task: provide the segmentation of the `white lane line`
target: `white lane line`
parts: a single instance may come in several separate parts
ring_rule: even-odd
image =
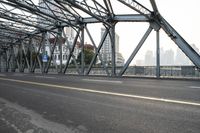
[[[200,86],[189,86],[189,88],[196,89],[200,89]]]
[[[64,89],[73,90],[84,92],[89,92],[91,93],[102,94],[116,96],[131,98],[135,98],[139,99],[155,101],[170,103],[172,103],[186,105],[200,106],[200,103],[194,102],[183,101],[177,100],[166,99],[162,98],[150,97],[145,96],[135,95],[120,93],[111,92],[103,91],[94,90],[81,88],[65,86],[57,85],[52,84],[42,83],[27,81],[12,79],[11,79],[0,77],[0,80],[16,82],[21,83],[36,85],[50,87],[60,88]]]
[[[115,83],[120,84],[124,82],[121,81],[115,81],[109,80],[111,81],[107,80],[102,80],[88,79],[81,79],[84,81],[94,82],[107,83]]]
[[[34,76],[37,78],[42,78],[51,79],[55,79],[56,77],[44,76]]]

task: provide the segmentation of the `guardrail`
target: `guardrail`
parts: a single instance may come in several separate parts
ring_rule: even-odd
[[[195,78],[200,79],[200,70],[199,70],[194,66],[161,66],[160,69],[160,77],[174,78],[185,78],[183,77],[190,78]],[[127,76],[132,77],[130,76],[137,77],[155,77],[156,75],[156,66],[130,66],[126,71],[123,76]],[[95,67],[91,70],[90,75],[96,75],[109,76],[111,75],[107,75],[106,71],[99,67]],[[67,69],[66,74],[69,74],[78,75],[77,70],[75,67],[71,67]],[[13,70],[12,69],[6,70],[4,65],[1,65],[0,70],[0,72],[13,72]],[[51,67],[48,72],[54,74],[58,73],[57,69]],[[117,73],[118,74],[122,68],[123,67],[117,67],[116,71]],[[41,71],[39,68],[35,70],[35,73],[41,73]],[[111,67],[108,67],[108,70],[111,74],[112,69]],[[30,72],[26,68],[24,72],[26,73]],[[19,70],[15,68],[15,72],[19,72]],[[87,71],[87,69],[84,70]]]

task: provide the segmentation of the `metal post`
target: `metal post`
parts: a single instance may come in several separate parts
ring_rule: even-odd
[[[32,42],[32,38],[30,38],[28,46],[30,57],[29,55],[30,66],[29,73],[30,73],[33,66],[33,51]]]
[[[2,53],[0,53],[0,72],[2,72]]]
[[[4,49],[3,56],[3,69],[4,73],[6,69],[6,59],[7,61],[6,56],[6,51]]]
[[[14,66],[16,66],[15,62],[15,58],[14,49],[12,45],[11,48],[11,71],[14,72],[15,72],[16,67]]]
[[[156,33],[156,78],[160,78],[160,37],[159,30],[157,30]]]
[[[116,76],[116,54],[115,39],[115,24],[113,24],[110,30],[110,38],[112,51],[112,55],[111,59],[113,60],[111,60],[112,66],[112,76]]]
[[[61,69],[63,68],[62,65],[63,60],[62,57],[63,56],[62,51],[63,42],[62,35],[62,29],[64,28],[58,28],[58,44],[59,48],[60,60],[60,69],[58,73],[62,73],[63,70]]]
[[[2,53],[0,53],[0,73],[1,71],[1,65],[2,63],[1,64],[2,58],[1,60],[2,56]]]
[[[8,72],[9,66],[9,52],[8,48],[5,52],[5,54],[6,66],[5,71]]]
[[[43,35],[44,39],[42,43],[42,58],[43,58],[43,57],[46,53],[46,42],[47,36],[47,32],[42,33],[45,35]],[[42,73],[45,73],[46,64],[47,63],[43,61],[43,59],[42,60]]]
[[[22,44],[19,44],[19,61],[20,65],[19,63],[20,69],[19,67],[19,72],[22,72],[23,62],[23,55],[22,48]]]
[[[84,75],[85,59],[84,50],[84,27],[81,31],[81,44],[80,42],[81,48],[81,75]]]
[[[19,70],[20,66],[19,59],[18,60],[19,56],[18,55],[18,59],[17,56],[19,53],[19,51],[16,51],[16,46],[15,48],[13,47],[12,46],[14,59],[16,62],[16,64],[19,71],[20,69]],[[17,52],[18,52],[18,53],[17,54]],[[16,68],[15,69],[16,71]]]
[[[12,55],[11,48],[7,49],[8,53],[7,54],[7,72],[9,69],[9,67],[11,72],[12,64],[12,60],[11,62]]]

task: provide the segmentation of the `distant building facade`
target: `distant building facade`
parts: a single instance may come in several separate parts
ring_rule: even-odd
[[[108,65],[111,64],[112,60],[112,53],[111,40],[109,35],[107,35],[107,36],[100,51],[100,53],[102,56],[104,63]],[[123,66],[124,64],[125,59],[123,57],[121,53],[119,53],[119,35],[115,34],[115,44],[116,60],[116,66]],[[101,37],[102,37],[105,31],[105,29],[103,28],[101,28]]]
[[[144,64],[147,66],[151,66],[155,65],[155,58],[153,54],[153,51],[149,50],[147,50],[145,54]]]
[[[161,50],[162,54],[161,52],[161,59],[160,57],[161,62],[161,66],[162,65],[166,66],[175,65],[174,57],[175,57],[174,51],[171,49],[165,51],[163,50]]]

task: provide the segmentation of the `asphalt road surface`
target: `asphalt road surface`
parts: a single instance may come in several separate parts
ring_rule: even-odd
[[[184,80],[166,80],[148,79],[126,78],[85,77],[58,75],[22,74],[24,73],[0,73],[0,133],[200,133],[200,81]]]

